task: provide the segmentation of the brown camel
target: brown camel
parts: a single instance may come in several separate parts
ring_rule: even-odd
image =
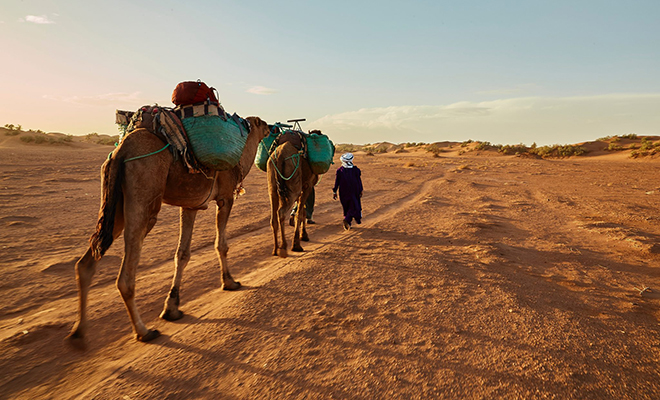
[[[294,203],[298,201],[298,207],[295,219],[295,229],[294,233],[292,251],[300,252],[304,251],[300,244],[300,240],[309,241],[306,229],[305,203],[314,186],[318,181],[318,175],[313,173],[307,160],[296,147],[289,142],[285,142],[277,147],[270,156],[267,166],[268,189],[270,198],[271,210],[271,227],[273,232],[274,242],[273,256],[287,257],[287,243],[285,237],[285,222]],[[278,229],[281,233],[281,246],[278,246]],[[302,228],[302,237],[300,234]]]
[[[181,207],[180,216],[180,237],[174,262],[175,270],[171,288],[160,317],[167,320],[177,320],[184,315],[179,309],[179,292],[183,271],[191,256],[191,238],[197,211],[208,208],[209,202],[214,199],[217,205],[215,249],[221,265],[222,287],[226,290],[237,290],[241,285],[233,279],[228,269],[225,230],[237,189],[253,164],[258,144],[268,133],[268,125],[257,117],[248,117],[251,127],[239,164],[230,170],[216,172],[210,176],[189,173],[186,167],[168,151],[157,151],[163,148],[164,142],[154,134],[144,129],[135,130],[125,137],[102,167],[102,198],[97,227],[90,240],[90,246],[76,265],[76,275],[79,294],[79,318],[69,336],[73,338],[82,338],[87,334],[88,318],[86,310],[88,293],[97,263],[112,243],[123,231],[125,244],[124,255],[116,283],[126,306],[137,340],[146,342],[161,335],[157,330],[147,328],[141,319],[135,301],[135,282],[143,241],[156,222],[157,215],[163,203]]]

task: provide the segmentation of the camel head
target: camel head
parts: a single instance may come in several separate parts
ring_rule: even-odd
[[[254,116],[245,118],[249,121],[251,129],[251,133],[256,131],[259,142],[269,134],[269,125],[258,117]]]

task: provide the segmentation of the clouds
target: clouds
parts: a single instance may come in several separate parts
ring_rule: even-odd
[[[54,24],[55,22],[47,16],[46,15],[36,16],[32,15],[28,15],[24,18],[19,19],[20,22],[27,22],[37,24]]]
[[[269,88],[261,86],[253,86],[246,90],[246,92],[259,95],[269,95],[279,92],[275,89]]]
[[[446,105],[398,106],[379,108],[366,108],[323,117],[309,124],[313,129],[321,129],[338,142],[364,143],[385,140],[394,142],[455,140],[460,141],[469,139],[490,141],[496,143],[536,143],[540,144],[571,143],[595,139],[602,136],[628,133],[649,134],[660,134],[660,93],[648,94],[617,94],[576,97],[525,97],[479,102],[464,101]]]
[[[124,107],[133,106],[138,107],[151,103],[141,98],[141,92],[124,93],[118,92],[89,96],[66,96],[44,95],[43,98],[60,102],[85,106],[96,106],[100,107],[113,106],[119,106]]]

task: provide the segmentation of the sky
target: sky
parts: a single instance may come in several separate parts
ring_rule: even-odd
[[[303,130],[320,129],[336,143],[423,142],[478,140],[504,144],[570,144],[619,134],[660,135],[660,0],[604,0],[392,1],[188,0],[112,0],[3,0],[0,4],[0,125],[19,124],[25,129],[81,135],[92,133],[118,134],[114,121],[115,109],[134,110],[151,103],[172,108],[171,93],[178,82],[200,79],[218,90],[223,107],[244,117],[255,115],[270,123],[304,117]]]

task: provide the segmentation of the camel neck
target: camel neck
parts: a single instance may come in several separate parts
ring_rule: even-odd
[[[258,128],[254,127],[248,135],[244,149],[239,162],[243,177],[246,176],[249,172],[253,164],[259,144],[261,140],[261,136],[258,131]]]

